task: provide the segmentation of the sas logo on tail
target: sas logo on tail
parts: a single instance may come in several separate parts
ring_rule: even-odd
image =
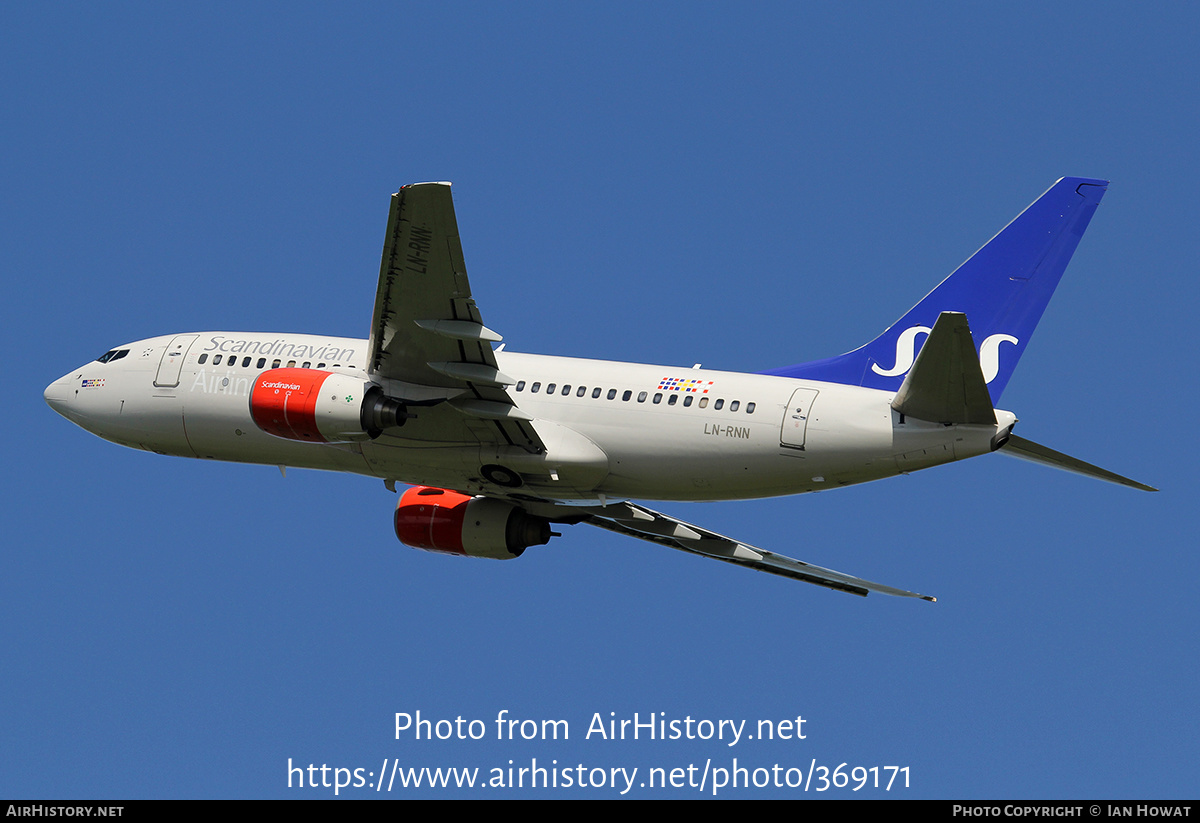
[[[872,363],[871,368],[878,375],[890,377],[903,375],[911,368],[915,360],[917,350],[916,339],[918,334],[928,335],[932,328],[918,325],[904,330],[897,339],[895,365],[890,369],[882,369],[878,363]],[[986,384],[992,382],[999,372],[999,350],[1001,343],[1017,344],[1019,340],[1009,334],[992,334],[984,339],[979,348],[980,363]]]

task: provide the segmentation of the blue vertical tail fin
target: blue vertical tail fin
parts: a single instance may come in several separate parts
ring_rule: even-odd
[[[1046,307],[1068,263],[1105,192],[1108,181],[1083,178],[1061,178],[883,334],[858,349],[836,357],[770,370],[767,374],[854,385],[887,390],[898,390],[921,345],[942,312],[964,312],[978,345],[980,360],[993,404],[997,402]]]

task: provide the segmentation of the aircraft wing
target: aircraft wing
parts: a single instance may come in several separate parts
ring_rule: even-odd
[[[668,546],[672,548],[765,572],[865,597],[871,592],[914,598],[935,602],[936,598],[872,582],[764,550],[654,511],[634,503],[626,502],[588,510],[590,514],[585,522],[615,532]]]
[[[470,439],[513,444],[535,453],[546,450],[527,414],[520,411],[504,389],[514,381],[499,371],[491,345],[503,338],[484,326],[470,290],[449,183],[423,183],[403,187],[392,196],[368,347],[369,377],[387,388],[389,394],[419,406],[449,399],[452,410],[443,406],[421,414],[443,417],[460,414],[468,424],[462,429]],[[448,418],[438,429],[449,431],[459,428]]]

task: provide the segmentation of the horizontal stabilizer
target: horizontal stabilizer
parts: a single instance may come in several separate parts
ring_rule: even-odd
[[[1001,453],[1071,472],[1146,491],[1157,491],[1158,489],[1135,481],[1056,451],[1018,436],[1011,435],[1000,449]]]
[[[995,414],[966,316],[955,312],[941,312],[893,401],[892,408],[903,415],[931,422],[949,424],[996,424]]]

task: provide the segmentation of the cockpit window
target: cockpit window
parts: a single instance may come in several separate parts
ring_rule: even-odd
[[[106,363],[121,359],[129,353],[129,349],[122,349],[120,350],[110,350],[103,355],[97,358],[97,362]]]

